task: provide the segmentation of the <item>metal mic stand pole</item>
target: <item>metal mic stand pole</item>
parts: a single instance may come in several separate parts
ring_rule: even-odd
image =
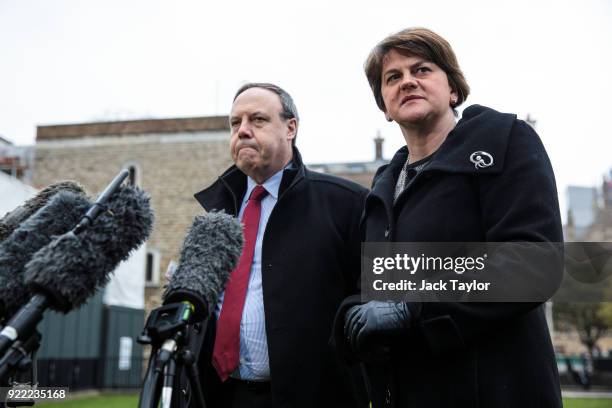
[[[158,405],[160,393],[159,392],[159,385],[161,378],[160,373],[156,370],[157,362],[157,353],[158,349],[153,349],[152,351],[147,370],[139,399],[139,408],[156,408]]]
[[[182,393],[182,385],[179,377],[176,373],[182,373],[183,368],[185,368],[190,390],[194,395],[198,408],[206,408],[196,363],[196,356],[190,348],[190,342],[193,332],[199,330],[199,323],[188,323],[193,307],[188,303],[172,303],[153,310],[147,319],[142,333],[138,338],[139,344],[149,344],[153,346],[146,375],[142,385],[138,408],[156,408],[161,399],[162,407],[169,408],[174,402],[182,407],[186,394]]]

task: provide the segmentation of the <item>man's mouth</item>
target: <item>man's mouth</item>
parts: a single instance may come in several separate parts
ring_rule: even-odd
[[[237,150],[238,152],[244,149],[251,149],[257,151],[256,147],[248,145],[241,145],[243,146],[239,146]]]

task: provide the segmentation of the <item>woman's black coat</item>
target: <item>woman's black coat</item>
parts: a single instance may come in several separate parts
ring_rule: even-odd
[[[425,168],[393,204],[393,194],[398,175],[407,158],[407,147],[400,149],[389,164],[379,169],[366,203],[362,224],[367,242],[456,242],[563,241],[555,180],[551,165],[540,139],[530,126],[513,115],[501,113],[475,104],[465,110],[461,119]],[[536,303],[409,303],[414,325],[409,335],[390,348],[390,363],[367,365],[374,408],[386,406],[409,407],[561,407],[561,397],[555,357],[542,306]],[[354,298],[345,302],[338,316],[335,341],[340,344],[343,311],[356,302]],[[492,160],[485,156],[479,167],[474,162],[473,152],[487,152]]]

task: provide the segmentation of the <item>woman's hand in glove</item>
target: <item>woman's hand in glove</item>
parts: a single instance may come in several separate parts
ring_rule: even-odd
[[[347,311],[345,317],[344,334],[353,351],[358,352],[362,351],[364,341],[374,338],[380,339],[384,342],[395,335],[407,332],[411,324],[411,315],[406,303],[402,302],[380,301],[371,301],[364,304],[354,306]]]

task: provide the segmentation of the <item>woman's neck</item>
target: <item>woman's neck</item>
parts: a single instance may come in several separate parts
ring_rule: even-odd
[[[451,110],[450,115],[446,115],[442,120],[436,121],[436,123],[429,126],[425,126],[421,125],[412,127],[400,126],[406,142],[410,156],[409,157],[409,163],[413,163],[422,159],[434,153],[442,144],[450,132],[455,126],[456,122]]]

